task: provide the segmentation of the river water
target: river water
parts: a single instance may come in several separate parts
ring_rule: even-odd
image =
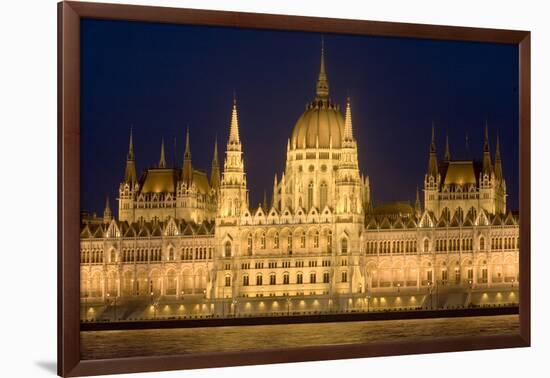
[[[96,359],[185,354],[211,352],[222,352],[300,347],[308,346],[421,340],[452,337],[468,336],[507,335],[519,333],[519,315],[501,315],[476,317],[351,322],[303,324],[244,326],[168,329],[109,331],[91,331],[81,332],[81,359]]]

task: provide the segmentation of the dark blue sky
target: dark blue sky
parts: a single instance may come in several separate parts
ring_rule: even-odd
[[[240,129],[252,206],[260,202],[265,188],[270,196],[274,174],[283,170],[287,141],[298,118],[315,95],[315,86],[318,73],[321,35],[317,33],[289,32],[91,20],[83,20],[81,26],[82,72],[81,83],[81,206],[83,210],[101,213],[106,196],[110,197],[113,210],[124,170],[129,130],[133,127],[138,172],[158,162],[161,138],[165,139],[168,161],[181,166],[186,125],[190,126],[193,166],[210,171],[214,137],[218,136],[220,158],[224,156],[234,90],[237,94]],[[516,46],[508,45],[324,34],[330,97],[343,107],[347,95],[351,96],[354,130],[359,148],[360,170],[370,176],[373,201],[414,200],[416,186],[422,186],[426,168],[432,121],[435,121],[438,152],[442,158],[445,132],[449,134],[453,158],[480,158],[485,120],[489,123],[492,153],[499,132],[510,209],[518,208],[518,54]],[[466,133],[469,137],[469,153],[465,147]]]

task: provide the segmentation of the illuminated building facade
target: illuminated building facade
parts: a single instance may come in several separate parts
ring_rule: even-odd
[[[167,168],[162,144],[158,167],[146,170],[138,180],[131,135],[124,178],[119,190],[119,219],[114,219],[107,200],[103,218],[84,218],[81,234],[81,296],[87,300],[114,298],[127,301],[147,299],[152,303],[189,300],[207,306],[206,313],[261,311],[269,305],[269,311],[282,311],[305,301],[326,310],[382,305],[380,301],[392,301],[391,306],[402,308],[424,306],[434,289],[444,292],[444,306],[449,307],[472,303],[475,290],[510,287],[518,280],[519,250],[518,216],[506,210],[506,190],[498,139],[493,165],[486,128],[482,162],[452,160],[447,140],[443,161],[438,161],[433,129],[424,186],[424,204],[418,192],[414,207],[404,202],[372,206],[369,177],[360,171],[353,129],[351,105],[349,98],[343,113],[330,99],[323,51],[315,97],[298,120],[288,141],[284,172],[274,177],[272,198],[254,209],[250,206],[243,145],[240,138],[237,105],[234,100],[223,168],[221,173],[215,146],[210,178],[192,166],[189,130],[182,169]]]

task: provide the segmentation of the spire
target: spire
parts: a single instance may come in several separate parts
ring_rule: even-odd
[[[220,172],[218,160],[218,155],[217,138],[216,136],[214,147],[213,157],[212,161],[211,170],[211,174],[210,183],[213,188],[218,189],[220,184]]]
[[[124,182],[129,183],[133,185],[137,180],[136,170],[135,163],[135,159],[133,141],[133,131],[131,127],[129,139],[129,144],[127,157],[125,170],[124,177]]]
[[[164,141],[162,138],[161,147],[160,159],[159,161],[158,168],[166,168],[165,152],[164,147]]]
[[[345,116],[344,135],[344,140],[347,141],[353,141],[353,134],[352,123],[351,108],[350,99],[348,96],[347,100]]]
[[[502,164],[500,152],[500,146],[499,137],[497,133],[496,145],[495,158],[495,176],[498,181],[502,180],[503,178]]]
[[[433,122],[432,123],[432,133],[430,149],[429,158],[428,171],[428,175],[433,176],[435,179],[438,175],[438,169],[437,156],[435,138],[435,126]]]
[[[328,81],[325,67],[324,50],[324,38],[322,38],[321,43],[321,48],[320,69],[316,89],[316,100],[322,100],[326,101],[328,99],[329,91],[329,85]]]
[[[449,162],[451,159],[451,157],[449,145],[449,141],[448,132],[446,133],[445,150],[444,157],[444,161]]]
[[[235,95],[234,94],[233,103],[230,131],[229,142],[231,144],[240,144],[239,128],[238,123],[238,115]]]
[[[106,197],[105,208],[104,207],[103,219],[104,223],[109,223],[112,219],[112,213],[110,207],[109,201],[109,197]]]
[[[184,156],[183,165],[183,170],[182,175],[183,181],[189,184],[192,179],[193,172],[190,145],[190,134],[189,127],[187,127],[186,134],[186,139]]]
[[[127,160],[135,160],[134,152],[133,139],[133,127],[131,127],[129,141],[129,146],[128,151]]]
[[[417,217],[420,217],[421,213],[421,207],[419,191],[418,185],[416,188],[416,193],[415,208],[415,212]]]
[[[483,174],[486,175],[490,176],[492,172],[492,166],[490,153],[489,138],[488,126],[488,122],[486,121],[485,127],[485,131],[483,147],[483,164],[482,171],[483,169]]]

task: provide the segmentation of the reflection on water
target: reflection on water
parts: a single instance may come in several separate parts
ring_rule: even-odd
[[[204,352],[219,352],[312,346],[323,345],[422,340],[447,337],[501,335],[519,333],[519,315],[514,315],[432,319],[349,322],[341,323],[298,324],[197,328],[111,331],[97,331],[81,332],[81,353],[83,359],[94,359],[199,353]]]

